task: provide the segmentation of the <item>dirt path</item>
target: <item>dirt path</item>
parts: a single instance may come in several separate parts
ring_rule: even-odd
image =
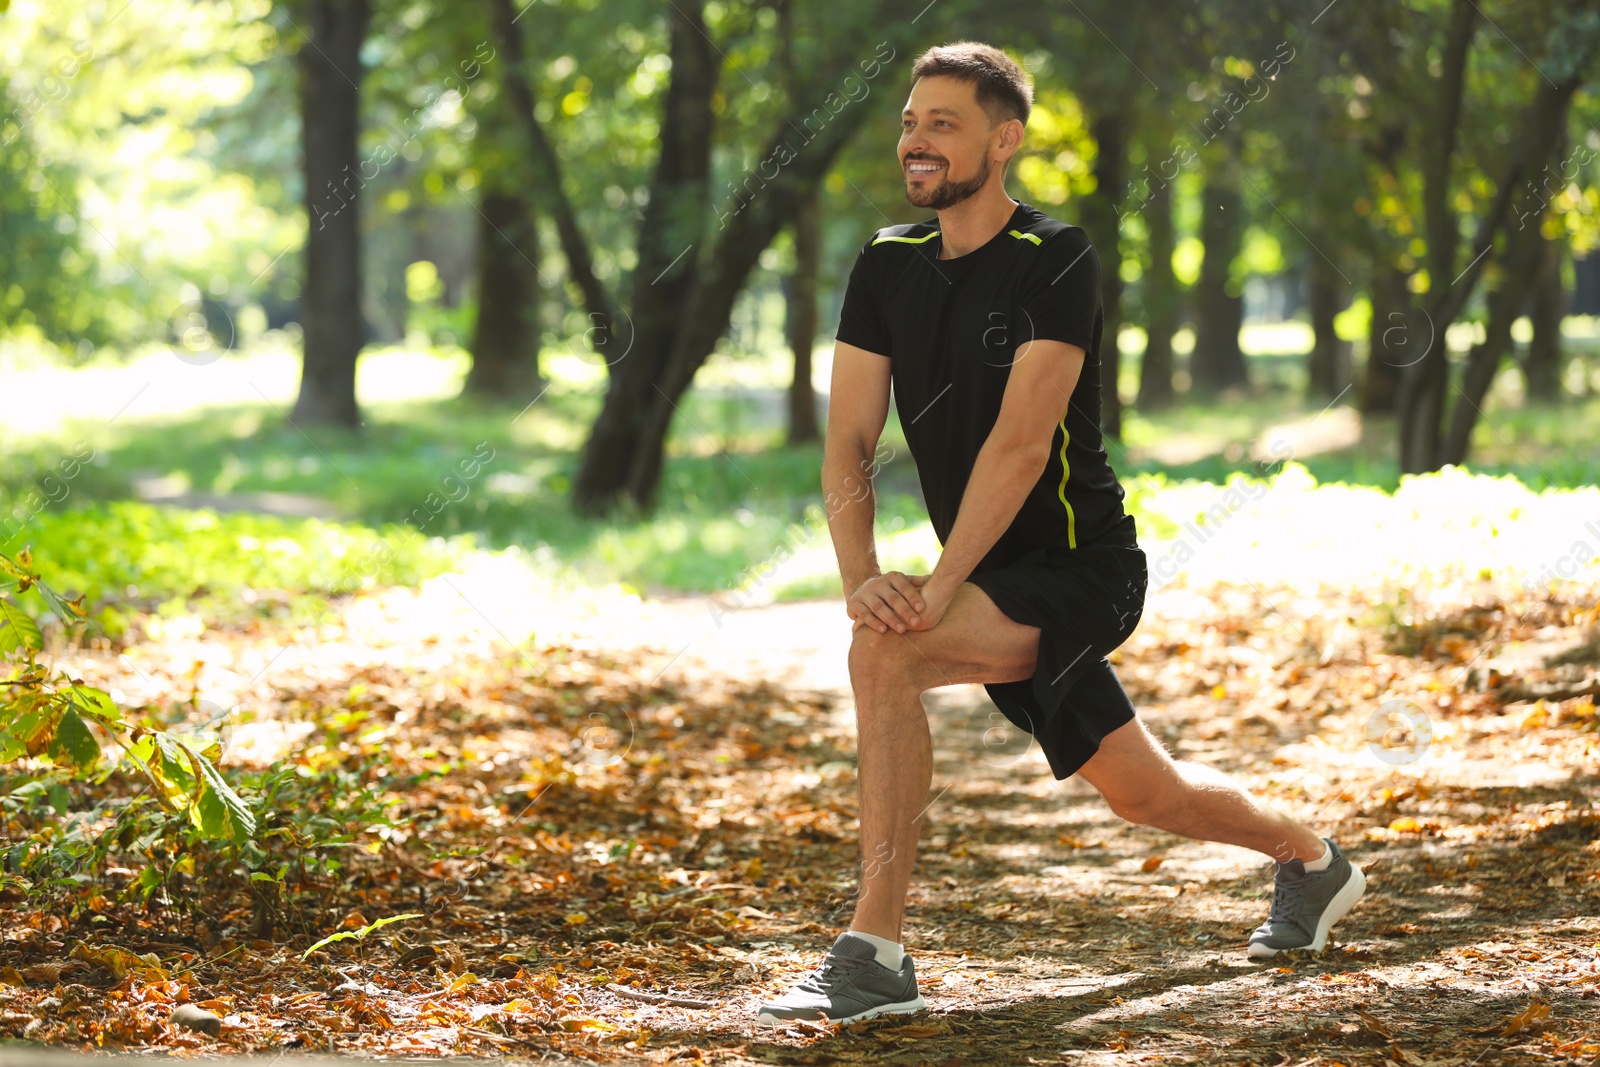
[[[517,603],[542,629],[524,644],[520,615],[488,605],[490,591],[460,578],[451,586],[363,599],[315,635],[167,633],[121,658],[84,656],[76,667],[140,700],[185,693],[197,658],[207,691],[239,695],[281,725],[320,707],[367,714],[351,726],[323,721],[302,747],[380,745],[393,775],[439,769],[403,795],[414,829],[371,855],[356,849],[340,879],[301,884],[297,903],[258,926],[237,898],[199,901],[205,921],[105,904],[103,923],[10,906],[0,974],[63,959],[74,938],[154,949],[175,974],[169,982],[113,977],[88,966],[0,991],[0,1011],[13,1033],[68,1047],[506,1056],[514,1061],[969,1064],[1404,1064],[1594,1063],[1600,1050],[1600,741],[1591,697],[1508,705],[1509,683],[1579,687],[1592,668],[1600,618],[1592,590],[1533,598],[1485,585],[1417,601],[1400,622],[1370,594],[1311,595],[1289,588],[1162,589],[1118,665],[1145,722],[1181,757],[1211,764],[1336,839],[1367,873],[1370,889],[1323,955],[1254,964],[1243,955],[1247,933],[1267,915],[1272,883],[1267,857],[1121,822],[1082,780],[1054,781],[1028,738],[998,733],[980,686],[948,687],[925,696],[933,727],[936,777],[904,934],[930,1011],[905,1020],[761,1031],[751,1009],[811,968],[849,918],[857,857],[852,713],[843,671],[850,627],[837,602],[751,607],[714,618],[705,601]],[[425,915],[360,954],[338,945],[302,964],[299,952],[332,929],[409,910]],[[179,999],[203,1003],[234,1026],[219,1041],[165,1022]],[[612,990],[708,1000],[706,1009],[648,1002]],[[233,757],[271,749],[261,737],[240,738]]]

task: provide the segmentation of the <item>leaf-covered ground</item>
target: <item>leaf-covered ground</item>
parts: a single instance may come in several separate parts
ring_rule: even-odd
[[[978,686],[929,692],[936,774],[905,934],[930,1011],[907,1019],[760,1030],[753,1003],[800,978],[850,919],[857,857],[852,706],[837,686],[849,625],[837,603],[708,610],[696,599],[580,625],[572,603],[534,605],[549,621],[533,639],[416,591],[360,596],[315,632],[270,625],[215,633],[168,619],[121,655],[74,653],[64,661],[135,709],[212,692],[260,713],[232,730],[225,762],[377,757],[420,782],[398,795],[405,828],[363,835],[337,878],[291,882],[289,896],[211,893],[147,908],[120,900],[135,865],[106,873],[82,918],[7,900],[0,946],[0,1033],[58,1047],[197,1055],[298,1050],[393,1056],[467,1055],[605,1062],[989,1064],[993,1063],[1402,1064],[1594,1063],[1600,1056],[1600,739],[1594,710],[1600,619],[1593,587],[1536,592],[1481,581],[1400,597],[1380,586],[1339,593],[1261,584],[1163,587],[1117,661],[1144,719],[1178,756],[1214,765],[1334,838],[1366,872],[1370,889],[1322,956],[1252,963],[1243,948],[1271,900],[1271,861],[1245,849],[1176,837],[1115,819],[1087,782],[1052,780],[1036,747],[998,727]],[[416,916],[301,957],[320,938],[411,912]],[[197,1030],[173,1021],[180,1004],[204,1008]]]

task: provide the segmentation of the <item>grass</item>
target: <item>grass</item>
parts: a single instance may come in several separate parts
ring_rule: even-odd
[[[161,520],[156,511],[107,506],[159,492],[183,504],[322,509],[349,538],[358,529],[395,543],[468,535],[487,548],[548,546],[554,559],[584,582],[618,582],[654,593],[742,589],[779,598],[836,593],[837,579],[820,498],[821,445],[784,448],[782,394],[788,362],[781,356],[712,359],[672,426],[658,509],[651,516],[593,521],[576,517],[567,502],[580,448],[602,399],[601,368],[567,353],[547,358],[553,388],[525,411],[455,397],[466,364],[463,353],[376,350],[363,357],[360,389],[368,425],[363,432],[303,431],[284,420],[295,388],[292,353],[278,348],[229,357],[197,371],[162,352],[145,353],[124,366],[103,359],[78,370],[29,364],[31,395],[75,398],[66,410],[0,412],[0,430],[14,443],[0,459],[0,508],[31,520],[0,548],[48,542],[56,559],[103,597],[135,584],[153,595],[187,596],[208,585],[199,567],[218,569],[223,585],[304,583],[336,592],[332,578],[230,567],[217,546],[296,542],[311,549],[330,535],[313,519],[282,517],[269,533],[245,528],[260,517],[225,516],[212,527]],[[1266,384],[1258,392],[1152,414],[1126,413],[1123,442],[1107,445],[1136,515],[1168,483],[1193,479],[1220,484],[1237,471],[1258,476],[1267,469],[1258,452],[1273,425],[1327,428],[1350,414],[1342,405],[1325,412],[1275,382],[1291,372],[1289,356],[1252,354]],[[1600,471],[1591,428],[1600,424],[1600,400],[1592,396],[1547,408],[1519,404],[1512,375],[1502,375],[1475,436],[1475,471],[1514,475],[1531,487],[1593,485]],[[939,555],[899,423],[892,413],[884,442],[895,451],[878,475],[880,554],[884,567],[927,570]],[[1395,488],[1399,482],[1391,424],[1365,425],[1359,439],[1301,447],[1293,455],[1317,480]],[[168,539],[197,538],[193,569],[144,563]],[[142,381],[157,382],[159,403],[126,401]],[[1188,441],[1190,459],[1162,460],[1162,446]],[[819,351],[818,386],[827,385],[828,353]],[[418,556],[408,575],[444,564]],[[1123,382],[1137,381],[1137,359],[1125,360]],[[1157,510],[1148,511],[1153,533],[1163,527]],[[104,558],[92,567],[81,544]],[[90,536],[96,525],[115,534]]]

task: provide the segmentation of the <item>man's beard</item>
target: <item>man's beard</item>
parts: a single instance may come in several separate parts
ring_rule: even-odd
[[[986,152],[978,173],[972,178],[955,183],[944,176],[934,189],[915,190],[908,184],[906,188],[906,197],[913,206],[937,210],[945,210],[958,204],[976,194],[987,182],[990,171],[990,161]]]

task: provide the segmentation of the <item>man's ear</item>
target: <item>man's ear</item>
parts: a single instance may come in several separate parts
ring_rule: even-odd
[[[1020,147],[1022,141],[1024,130],[1023,124],[1018,120],[1013,118],[1008,120],[999,127],[1000,138],[996,148],[1000,163],[1008,163],[1010,158]]]

